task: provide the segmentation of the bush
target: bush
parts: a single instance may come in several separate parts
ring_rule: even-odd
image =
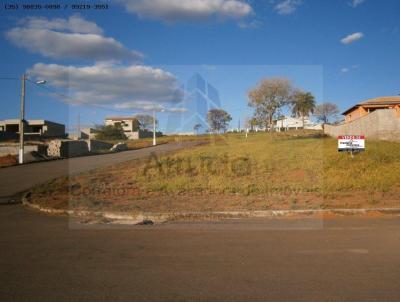
[[[96,135],[96,138],[100,140],[126,140],[127,138],[121,125],[117,124],[117,125],[97,126],[96,127],[95,131]]]

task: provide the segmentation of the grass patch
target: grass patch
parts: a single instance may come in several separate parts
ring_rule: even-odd
[[[185,137],[185,140],[203,140],[211,143],[196,148],[183,150],[172,155],[160,157],[153,156],[145,160],[126,163],[86,173],[64,181],[55,188],[55,183],[42,186],[42,190],[50,192],[51,198],[73,200],[75,206],[93,204],[102,207],[116,206],[120,209],[150,210],[231,209],[261,209],[280,208],[285,209],[378,206],[396,206],[399,200],[400,168],[400,144],[395,142],[375,141],[367,140],[365,152],[358,154],[353,158],[348,154],[337,152],[337,141],[318,132],[291,131],[282,133],[251,133],[246,140],[244,134],[231,134],[219,136],[211,141],[209,136]],[[39,191],[38,200],[45,200],[46,193]],[[177,140],[173,136],[167,140]]]
[[[208,142],[214,139],[207,135],[191,135],[183,136],[174,135],[170,136],[165,136],[157,137],[157,144],[162,144],[172,142],[176,142],[197,141],[201,141]],[[144,148],[152,146],[153,140],[152,136],[148,138],[143,138],[136,140],[106,140],[104,141],[112,144],[116,144],[120,142],[123,142],[127,144],[128,148],[133,150],[138,149]]]

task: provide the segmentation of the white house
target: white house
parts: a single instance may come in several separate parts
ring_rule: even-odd
[[[278,131],[292,130],[303,129],[303,122],[302,118],[292,117],[285,116],[285,117],[279,119],[275,121],[274,122],[274,128]],[[322,130],[322,124],[315,123],[310,120],[309,117],[305,117],[304,120],[304,129],[309,130]]]
[[[119,125],[117,124],[121,125],[124,132],[128,139],[139,139],[139,133],[140,132],[135,129],[134,130],[135,124],[135,122],[138,120],[134,117],[127,117],[116,116],[112,117],[106,117],[105,120],[105,125],[107,126],[111,125],[112,126]]]

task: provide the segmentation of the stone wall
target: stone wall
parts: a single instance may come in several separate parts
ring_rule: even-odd
[[[62,140],[56,139],[58,140],[53,140],[49,143],[47,151],[47,155],[51,157],[63,158],[77,156],[84,155],[89,153],[88,144],[86,141]]]
[[[137,131],[133,131],[135,132],[125,132],[125,136],[126,135],[128,139],[133,140],[135,140],[139,139],[139,132]]]
[[[65,158],[75,156],[87,155],[89,152],[93,152],[97,151],[104,150],[110,151],[113,146],[113,144],[108,143],[96,140],[74,140],[56,139],[46,143],[42,143],[38,142],[37,144],[25,144],[24,149],[24,153],[27,154],[36,153],[40,155],[46,155],[50,157]],[[0,156],[11,155],[18,155],[19,151],[19,143],[0,143]]]
[[[341,135],[365,135],[366,139],[370,138],[372,139],[387,140],[400,141],[400,118],[397,111],[394,109],[383,109],[381,110],[377,110],[365,116],[344,124],[336,126],[330,125],[324,125],[324,133],[334,137]]]

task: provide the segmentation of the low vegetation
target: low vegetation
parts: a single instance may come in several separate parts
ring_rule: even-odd
[[[96,139],[105,141],[110,140],[126,140],[127,138],[121,125],[117,124],[118,125],[100,125],[96,126],[95,131],[96,135]]]
[[[395,207],[400,199],[400,144],[395,142],[375,141],[367,141],[366,152],[358,154],[353,158],[349,154],[337,152],[337,143],[335,139],[325,137],[319,132],[290,131],[279,133],[250,133],[247,140],[243,133],[214,136],[218,140],[210,140],[210,136],[200,136],[205,141],[209,140],[209,144],[158,158],[154,156],[146,160],[130,162],[84,174],[68,179],[61,179],[37,188],[33,191],[34,199],[48,205],[107,208],[122,210],[173,211],[180,210],[204,210],[251,209],[346,208],[386,206]],[[199,139],[192,136],[183,139]],[[169,140],[174,138],[159,138]]]
[[[171,142],[179,142],[191,141],[210,142],[210,135],[186,136],[173,135],[171,136],[161,136],[156,138],[157,145],[163,144]],[[109,139],[104,141],[110,143],[115,144],[119,142],[123,142],[126,143],[129,149],[134,150],[149,147],[153,145],[153,138],[151,134],[151,137],[143,138],[136,140],[127,140]]]

